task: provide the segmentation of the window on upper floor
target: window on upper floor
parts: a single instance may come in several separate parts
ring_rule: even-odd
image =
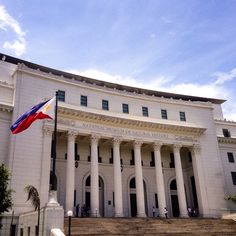
[[[128,104],[124,104],[123,102],[122,107],[123,113],[129,114],[129,105]]]
[[[143,116],[149,117],[148,116],[148,107],[142,107],[142,112]]]
[[[231,163],[234,163],[234,157],[232,152],[227,152],[228,157],[228,161]]]
[[[231,137],[230,131],[228,129],[224,129],[222,130],[223,132],[223,136],[226,137]]]
[[[59,90],[57,91],[57,95],[58,101],[66,102],[65,101],[65,91]]]
[[[167,114],[167,110],[163,109],[161,109],[161,118],[164,119],[168,119]]]
[[[102,100],[102,109],[105,110],[109,110],[109,101],[107,100]]]
[[[80,105],[82,106],[86,106],[87,108],[87,96],[81,95],[80,100]]]
[[[231,172],[232,179],[233,185],[236,185],[236,172]]]
[[[180,121],[186,121],[186,117],[185,112],[180,111],[179,113],[180,117]]]

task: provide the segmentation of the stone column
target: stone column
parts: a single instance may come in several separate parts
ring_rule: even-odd
[[[146,217],[145,209],[144,192],[143,177],[141,159],[141,150],[142,142],[138,141],[135,141],[134,144],[135,165],[135,174],[136,190],[137,208],[137,217]]]
[[[92,135],[91,138],[91,186],[90,190],[91,202],[91,210],[90,208],[91,216],[94,217],[98,217],[100,216],[99,211],[99,181],[98,162],[98,143],[99,137],[95,135]]]
[[[177,188],[178,198],[180,213],[180,217],[188,217],[186,199],[186,197],[184,185],[183,173],[181,161],[180,152],[181,145],[177,145],[174,145],[174,156],[175,164],[176,178]]]
[[[44,206],[48,201],[49,189],[50,175],[51,155],[51,150],[52,136],[53,130],[48,127],[44,127],[43,130],[43,146],[41,162],[41,169],[40,188],[40,194],[41,206]]]
[[[202,162],[201,149],[199,145],[195,145],[191,148],[192,160],[193,170],[196,188],[198,202],[199,212],[200,216],[209,216],[208,204],[207,197],[204,180],[204,175],[202,166]]]
[[[116,138],[114,138],[113,141],[113,148],[114,166],[114,191],[115,209],[115,217],[123,217],[123,209],[122,190],[122,178],[121,174],[120,157],[120,140]]]
[[[161,149],[162,143],[156,143],[158,142],[154,143],[154,150],[155,164],[155,168],[156,180],[158,199],[159,211],[160,217],[165,217],[164,209],[166,206],[165,190],[164,185],[164,180],[162,168],[161,155]]]
[[[68,210],[72,210],[73,211],[74,198],[75,178],[75,163],[74,158],[75,154],[74,149],[76,134],[75,132],[71,131],[68,132],[67,149],[67,160],[66,179],[66,202],[65,206],[66,214]]]

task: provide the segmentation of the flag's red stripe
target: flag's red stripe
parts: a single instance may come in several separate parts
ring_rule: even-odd
[[[35,120],[39,119],[43,119],[47,118],[52,119],[50,116],[41,112],[37,113],[32,114],[22,121],[12,133],[15,134],[19,133],[20,132],[21,132],[29,127]]]

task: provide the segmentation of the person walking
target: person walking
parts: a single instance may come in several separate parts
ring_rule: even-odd
[[[168,218],[168,211],[166,207],[165,206],[164,211],[165,217]]]
[[[154,218],[155,216],[156,210],[154,206],[153,205],[152,212]]]

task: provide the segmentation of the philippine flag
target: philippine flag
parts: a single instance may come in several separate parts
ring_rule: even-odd
[[[46,119],[44,118],[54,119],[55,113],[55,111],[56,97],[53,97],[53,98],[37,105],[32,108],[21,116],[10,128],[13,134],[16,134],[21,132],[28,128],[35,120],[40,119]]]

